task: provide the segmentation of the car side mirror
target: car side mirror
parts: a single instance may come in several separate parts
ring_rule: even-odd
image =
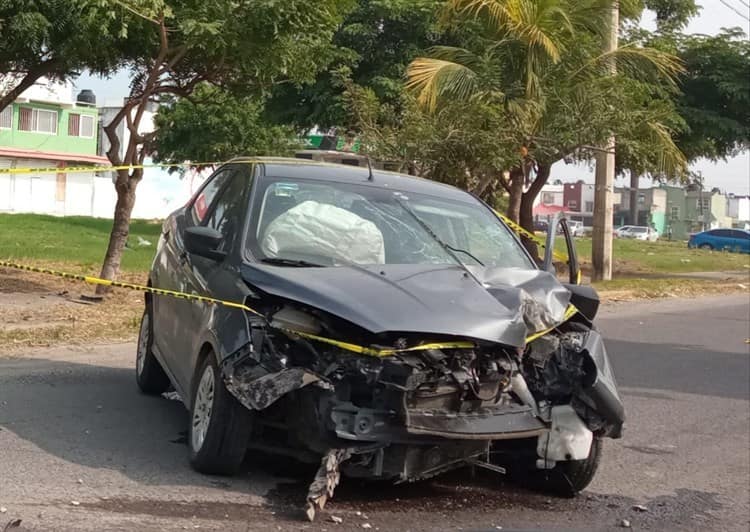
[[[201,226],[196,226],[187,228],[184,233],[184,242],[186,251],[192,254],[204,257],[218,262],[224,260],[227,254],[226,252],[219,249],[223,241],[223,235],[215,229]]]

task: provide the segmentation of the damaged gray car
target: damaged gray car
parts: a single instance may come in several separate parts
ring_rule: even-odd
[[[142,392],[159,395],[173,386],[190,411],[189,452],[193,468],[208,474],[233,474],[250,448],[320,464],[305,503],[310,520],[332,495],[341,475],[410,483],[465,466],[483,467],[550,491],[573,494],[586,487],[595,474],[605,437],[620,438],[625,415],[602,339],[592,324],[599,302],[594,289],[577,284],[579,273],[572,240],[564,220],[561,224],[568,248],[568,283],[560,282],[554,272],[552,251],[556,231],[549,232],[544,262],[535,263],[518,238],[488,206],[464,191],[431,181],[364,168],[290,159],[237,159],[218,168],[187,205],[166,219],[149,279],[152,286],[239,303],[240,307],[148,294],[138,342],[136,378]]]

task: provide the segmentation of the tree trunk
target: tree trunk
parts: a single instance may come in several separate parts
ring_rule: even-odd
[[[0,96],[0,112],[13,102],[18,96],[27,89],[34,85],[37,80],[44,75],[44,71],[40,69],[36,69],[28,72],[21,80],[21,81],[5,94]]]
[[[137,181],[127,181],[116,184],[117,196],[113,224],[107,249],[101,271],[100,278],[111,280],[116,278],[119,273],[122,254],[129,235],[129,229],[132,211],[135,201],[135,192]],[[110,288],[102,285],[96,285],[96,295],[102,295],[109,292]]]
[[[551,164],[545,163],[538,163],[535,180],[531,184],[527,192],[523,194],[521,200],[519,224],[528,231],[534,233],[533,220],[533,205],[536,198],[543,187],[547,183],[551,170]],[[523,238],[523,243],[531,255],[535,258],[540,259],[538,246],[535,242],[527,238]]]
[[[638,207],[639,185],[639,175],[635,171],[631,170],[630,173],[630,196],[629,223],[632,225],[639,225],[638,220]]]
[[[523,169],[520,167],[515,167],[510,170],[509,182],[510,180],[510,187],[509,202],[507,212],[507,217],[518,224],[520,220],[520,212],[523,193],[524,175]]]

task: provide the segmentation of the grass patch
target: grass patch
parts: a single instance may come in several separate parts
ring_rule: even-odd
[[[0,260],[14,260],[20,262],[73,265],[75,270],[98,274],[105,254],[112,225],[112,220],[86,217],[57,217],[45,215],[19,214],[0,214]],[[129,243],[123,254],[121,268],[125,271],[145,272],[150,268],[161,229],[161,222],[134,220],[131,224]],[[138,246],[139,237],[150,242],[151,246]]]
[[[614,274],[652,273],[664,273],[662,274],[719,271],[750,271],[750,254],[694,249],[688,249],[685,242],[665,241],[647,242],[630,239],[614,239],[613,246]],[[576,245],[579,258],[583,266],[591,265],[591,238],[577,238]],[[562,238],[556,238],[556,247],[563,251],[565,246]]]
[[[702,295],[736,293],[746,293],[750,296],[750,285],[736,280],[716,280],[673,278],[629,278],[598,282],[593,284],[599,293],[603,301],[623,301],[641,299],[652,299],[674,297],[697,297]]]

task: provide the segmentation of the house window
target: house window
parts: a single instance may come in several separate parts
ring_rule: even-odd
[[[69,116],[68,127],[68,135],[76,137],[93,138],[94,134],[94,120],[93,116],[77,114],[72,112]]]
[[[671,208],[670,215],[670,219],[675,221],[679,219],[679,207],[674,206],[672,207]]]
[[[638,204],[645,204],[645,194],[639,194],[638,197]]]
[[[586,201],[585,204],[585,212],[593,212],[594,208],[594,202],[592,201]]]
[[[577,201],[575,200],[569,200],[568,203],[568,208],[575,209],[577,209]]]
[[[554,194],[549,192],[544,192],[542,196],[542,203],[546,205],[549,205],[554,203]]]
[[[43,133],[55,135],[57,132],[57,112],[42,109],[20,108],[19,130],[26,131]]]
[[[702,206],[703,210],[709,210],[710,208],[710,198],[702,198]],[[700,210],[701,208],[701,199],[697,199],[696,202],[696,208]]]
[[[0,128],[5,129],[11,129],[12,125],[12,117],[13,115],[12,106],[9,105],[4,109],[0,113]]]

